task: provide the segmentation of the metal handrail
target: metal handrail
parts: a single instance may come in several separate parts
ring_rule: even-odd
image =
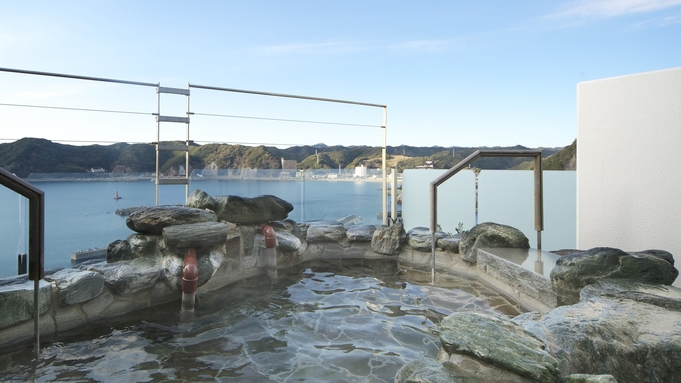
[[[35,349],[36,361],[39,356],[39,281],[44,278],[44,193],[43,191],[2,168],[0,168],[0,184],[21,195],[29,200],[29,263],[28,274],[29,280],[34,280],[34,331]]]
[[[544,228],[543,215],[543,189],[542,154],[542,150],[504,150],[482,149],[477,150],[453,167],[430,183],[430,232],[432,236],[432,281],[434,284],[435,274],[435,256],[437,221],[437,187],[443,183],[477,159],[483,157],[534,157],[534,226],[537,233],[537,248],[541,251],[541,232]]]

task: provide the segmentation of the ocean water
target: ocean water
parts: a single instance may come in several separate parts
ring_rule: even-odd
[[[127,182],[88,181],[84,182],[64,181],[35,181],[34,185],[45,192],[45,268],[71,267],[70,254],[76,251],[97,248],[104,248],[113,241],[126,238],[133,233],[125,224],[126,217],[115,215],[116,209],[128,207],[155,205],[155,184],[146,180]],[[275,195],[295,205],[288,217],[298,222],[313,220],[339,219],[352,214],[362,217],[364,224],[380,224],[377,214],[382,209],[381,182],[361,180],[330,180],[308,179],[304,181],[293,179],[285,180],[239,179],[220,180],[214,179],[191,180],[190,192],[199,188],[212,196],[223,195],[236,195],[246,197],[254,197],[266,194]],[[8,189],[0,186],[0,277],[17,275],[17,254],[27,252],[27,232],[20,229],[26,226],[26,217],[22,213],[22,202],[27,200]],[[160,186],[159,205],[185,203],[185,187],[174,186]],[[116,191],[122,199],[114,200]],[[28,204],[24,202],[24,212]]]

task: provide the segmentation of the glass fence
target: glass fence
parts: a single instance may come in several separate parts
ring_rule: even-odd
[[[75,173],[71,174],[33,174],[26,179],[45,192],[45,268],[71,267],[70,256],[73,252],[105,247],[115,240],[127,238],[132,232],[125,224],[126,217],[115,213],[118,209],[155,205],[154,174]],[[317,220],[342,220],[348,224],[381,224],[382,196],[382,175],[380,169],[368,169],[360,174],[348,170],[242,169],[214,170],[202,169],[191,173],[189,191],[202,190],[212,196],[234,195],[250,198],[271,193],[289,202],[295,207],[288,217],[297,222]],[[533,216],[533,171],[512,171],[482,170],[477,181],[473,171],[461,171],[438,188],[438,223],[443,231],[455,233],[457,229],[469,229],[478,222],[490,221],[510,225],[523,231],[530,240],[532,247],[536,246]],[[576,202],[575,171],[544,171],[544,204],[545,230],[542,234],[543,249],[548,250],[576,247]],[[5,188],[0,188],[0,278],[17,274],[17,255],[27,252],[27,205],[24,198]],[[429,183],[445,170],[405,170],[402,176],[402,204],[398,206],[406,230],[420,226],[429,227]],[[159,187],[160,205],[185,203],[185,186],[164,185]]]

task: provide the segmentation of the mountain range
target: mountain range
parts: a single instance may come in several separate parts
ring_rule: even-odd
[[[76,173],[89,172],[93,169],[102,169],[108,173],[114,170],[137,173],[155,172],[156,166],[155,145],[119,143],[108,145],[97,145],[79,146],[62,144],[39,138],[23,138],[12,143],[0,143],[0,167],[25,179],[32,173]],[[297,169],[309,169],[326,168],[330,169],[347,168],[352,169],[357,166],[363,165],[369,168],[381,168],[381,147],[361,146],[329,146],[322,144],[292,147],[284,149],[271,146],[253,146],[218,144],[192,144],[190,148],[190,166],[195,169],[214,167],[222,169],[259,168],[264,169],[278,169],[282,167],[282,159],[297,161]],[[432,161],[433,168],[450,168],[479,148],[463,147],[416,147],[403,145],[387,147],[387,167],[396,167],[399,171],[424,165],[428,161]],[[542,148],[545,170],[575,170],[576,141],[564,148]],[[532,162],[522,158],[504,157],[492,157],[478,159],[472,166],[482,169],[532,169]],[[160,170],[165,173],[185,164],[185,152],[159,151]],[[519,150],[529,148],[517,145],[510,147],[494,147],[494,149]]]

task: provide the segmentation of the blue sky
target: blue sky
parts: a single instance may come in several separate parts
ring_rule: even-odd
[[[681,66],[681,0],[505,1],[196,1],[0,1],[0,67],[157,83],[167,87],[187,88],[186,83],[357,101],[387,105],[387,145],[442,146],[499,146],[558,147],[568,145],[576,138],[576,87],[578,82]],[[28,136],[81,144],[92,142],[155,142],[157,95],[153,88],[0,72],[0,143]],[[191,138],[199,143],[210,142],[289,145],[314,143],[381,146],[383,111],[376,108],[220,92],[191,88]],[[162,114],[181,115],[186,112],[185,96],[162,96]],[[161,139],[184,139],[184,127],[163,125]],[[36,108],[10,105],[29,105],[114,111],[123,113]],[[281,120],[341,123],[345,125],[285,121]]]

